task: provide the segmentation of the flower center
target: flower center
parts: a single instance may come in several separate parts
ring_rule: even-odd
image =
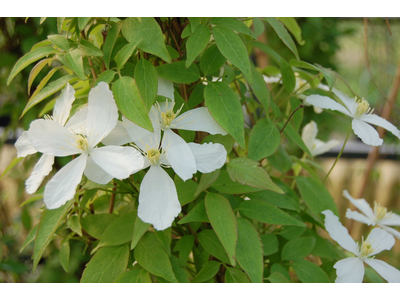
[[[372,113],[374,109],[370,107],[369,103],[363,98],[362,99],[355,97],[355,100],[357,104],[356,114],[355,112],[356,117],[361,117],[362,115]]]
[[[86,137],[78,134],[78,135],[75,136],[76,147],[84,151],[85,152],[87,152],[89,147],[88,146],[88,141]]]
[[[392,214],[390,211],[388,214],[387,209],[388,208],[380,206],[376,201],[374,207],[374,211],[376,222],[377,223],[386,217],[392,215]]]
[[[157,149],[153,148],[149,149],[146,147],[147,149],[146,157],[147,157],[151,164],[155,165],[158,161],[160,157],[160,151]]]
[[[178,115],[174,113],[172,108],[164,112],[161,113],[163,125],[166,125],[164,126],[169,127],[171,123],[175,118]]]
[[[372,246],[371,242],[365,241],[363,241],[361,247],[360,252],[360,256],[364,258],[365,258],[371,255],[371,254],[376,250],[372,248]]]

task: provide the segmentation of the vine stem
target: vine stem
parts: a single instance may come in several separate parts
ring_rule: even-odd
[[[117,185],[116,182],[113,182],[113,184],[114,186],[112,190],[114,192],[111,195],[110,200],[109,213],[112,214],[113,212],[115,200],[116,194]]]
[[[280,131],[280,135],[282,133],[289,122],[293,116],[295,112],[299,109],[304,107],[304,104],[300,104],[291,114],[286,122]]]

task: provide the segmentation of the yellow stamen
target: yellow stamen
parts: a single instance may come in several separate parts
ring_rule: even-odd
[[[376,222],[380,221],[381,220],[387,216],[388,214],[392,214],[387,212],[387,209],[388,208],[380,206],[376,201],[374,207],[374,212],[376,220]]]
[[[372,113],[374,109],[370,107],[369,103],[363,98],[362,99],[355,97],[355,100],[357,104],[356,115],[356,117],[361,117],[362,115]]]
[[[75,141],[77,145],[76,144],[77,148],[78,148],[86,152],[88,151],[88,141],[86,137],[81,135],[76,135],[75,137]]]
[[[151,148],[151,150],[147,144],[146,147],[146,156],[150,162],[153,165],[157,163],[161,155],[159,150],[154,148]]]
[[[361,247],[360,256],[361,256],[365,258],[371,255],[371,254],[376,250],[372,248],[372,246],[371,242],[363,241]]]
[[[162,119],[163,124],[166,126],[170,126],[171,122],[174,120],[177,115],[177,114],[174,113],[172,109],[169,109],[171,110],[167,110],[164,114],[164,112],[161,113]]]

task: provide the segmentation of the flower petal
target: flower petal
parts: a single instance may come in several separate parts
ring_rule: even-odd
[[[390,283],[400,283],[400,271],[383,261],[375,259],[365,259],[364,261],[369,265],[379,274],[386,280]]]
[[[54,163],[54,156],[43,154],[39,160],[36,164],[30,176],[26,182],[26,190],[28,194],[34,194],[42,182],[45,176],[47,176],[50,172]]]
[[[358,254],[358,248],[355,242],[349,234],[347,230],[340,222],[337,216],[333,214],[332,210],[326,210],[321,213],[325,215],[325,227],[331,238],[337,242],[340,246],[356,255]]]
[[[369,125],[365,122],[357,119],[353,119],[352,122],[352,127],[354,132],[365,144],[373,146],[381,146],[383,142],[383,141],[379,136],[378,132],[371,126]]]
[[[400,216],[392,212],[391,213],[387,213],[384,219],[382,219],[379,223],[379,225],[398,226],[400,226]]]
[[[173,169],[178,176],[184,181],[191,178],[197,171],[195,158],[190,148],[186,142],[179,136],[171,130],[167,129],[168,130],[164,130],[164,136],[162,142],[162,149],[166,150],[167,158]]]
[[[375,215],[372,209],[368,203],[365,199],[355,199],[351,196],[347,190],[344,190],[343,192],[343,196],[346,198],[358,209],[371,220],[372,224],[373,224],[375,219]]]
[[[75,133],[86,133],[88,107],[86,106],[78,111],[69,119],[65,125],[65,129],[66,128]]]
[[[99,166],[106,172],[111,175],[115,178],[119,179],[123,179],[127,178],[131,174],[135,173],[143,168],[143,156],[135,149],[131,147],[111,146],[105,146],[100,148],[96,148],[91,151],[90,154],[94,162]]]
[[[226,149],[223,145],[216,143],[217,144],[209,143],[202,144],[192,143],[188,143],[189,146],[195,158],[197,170],[203,173],[209,173],[215,170],[221,168],[225,164],[227,155]]]
[[[310,95],[312,96],[308,96],[305,102],[318,107],[320,108],[334,110],[341,112],[346,115],[352,117],[352,114],[343,106],[329,97],[318,95]]]
[[[174,89],[173,82],[163,78],[159,77],[158,78],[158,88],[157,95],[168,97],[169,99],[174,100]]]
[[[336,270],[337,276],[335,283],[362,283],[364,276],[365,271],[363,261],[357,257],[348,257],[350,258],[343,259],[339,261],[333,266]]]
[[[275,83],[282,82],[282,78],[279,74],[279,76],[269,76],[269,77],[265,75],[263,75],[263,78],[266,83]]]
[[[400,139],[400,130],[398,129],[392,124],[383,118],[374,114],[365,114],[359,119],[361,120],[368,123],[382,127],[389,131],[393,134],[398,138]]]
[[[85,153],[74,159],[66,165],[50,180],[46,186],[44,194],[44,201],[48,209],[55,209],[65,204],[66,202],[74,197],[77,185],[78,185],[82,178],[82,175],[86,165],[87,158],[87,154]]]
[[[321,141],[318,139],[315,140],[314,148],[309,150],[314,157],[322,154],[327,152],[341,143],[337,140],[331,140],[327,142],[326,143]]]
[[[346,216],[348,219],[352,219],[365,224],[370,225],[375,225],[375,223],[370,219],[364,215],[356,211],[352,211],[352,210],[348,208],[346,212]]]
[[[129,135],[123,124],[123,122],[119,121],[118,121],[116,126],[114,128],[101,142],[105,145],[118,145],[118,146],[129,143],[133,141],[131,137]]]
[[[181,129],[195,131],[202,131],[207,132],[211,134],[219,134],[226,135],[227,133],[214,119],[209,112],[208,107],[199,107],[201,108],[196,108],[188,111],[177,117],[171,124],[171,128],[176,129]]]
[[[88,99],[87,131],[89,144],[91,148],[95,147],[101,140],[109,134],[112,129],[116,126],[118,119],[118,109],[111,91],[109,88],[108,84],[104,82],[100,82],[97,86],[90,91]]]
[[[157,123],[153,122],[154,132],[151,132],[135,124],[123,116],[123,125],[131,139],[135,144],[143,150],[145,150],[147,144],[151,148],[158,149],[160,144],[161,138],[161,131],[160,127]]]
[[[301,134],[302,139],[309,150],[310,150],[310,152],[313,147],[318,131],[317,124],[313,121],[311,121],[303,127],[302,132],[302,136]]]
[[[379,226],[391,234],[398,239],[400,239],[400,232],[394,229],[380,224]]]
[[[18,158],[21,157],[25,157],[28,155],[33,154],[37,152],[32,146],[29,137],[29,133],[28,131],[24,131],[18,139],[15,144],[15,146],[17,150],[17,154]]]
[[[335,88],[333,88],[332,91],[337,95],[347,108],[353,116],[355,115],[357,108],[357,103],[354,98],[352,98]]]
[[[84,171],[85,176],[87,176],[89,180],[90,180],[99,184],[106,184],[112,180],[113,176],[104,171],[101,167],[96,164],[93,159],[92,156],[89,156],[87,162],[86,167]]]
[[[371,248],[375,250],[368,256],[372,256],[385,250],[389,250],[394,246],[395,242],[395,240],[393,236],[385,230],[380,228],[374,228],[368,236],[365,242],[370,242],[371,244]]]
[[[138,217],[144,222],[152,224],[156,230],[164,230],[170,227],[175,218],[181,212],[181,206],[177,194],[176,188],[173,181],[165,171],[159,165],[153,165],[145,175],[141,184],[139,198]]]
[[[36,120],[31,123],[29,131],[29,137],[32,147],[38,151],[49,155],[58,156],[67,156],[83,152],[76,147],[76,140],[73,133],[56,122],[51,120],[47,120],[39,119],[41,120]]]
[[[55,103],[53,111],[53,116],[57,121],[60,125],[64,126],[64,125],[68,118],[69,117],[71,108],[73,103],[75,99],[74,95],[75,91],[72,86],[71,86],[68,82],[66,86],[63,90],[60,96],[55,102]]]

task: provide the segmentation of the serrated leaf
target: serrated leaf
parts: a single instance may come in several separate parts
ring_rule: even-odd
[[[219,176],[220,172],[220,169],[218,169],[210,173],[208,173],[202,174],[201,178],[194,195],[196,197],[203,191],[207,189],[209,187],[216,181]]]
[[[185,65],[187,69],[193,62],[197,56],[203,52],[207,45],[210,39],[211,35],[209,28],[201,24],[199,24],[194,32],[188,39],[186,43],[187,55],[186,63]]]
[[[235,269],[230,267],[226,267],[225,278],[225,283],[250,283],[250,282],[246,274],[242,271],[238,269]]]
[[[270,24],[277,34],[284,44],[292,51],[295,56],[297,60],[300,60],[296,46],[293,40],[281,22],[274,18],[270,17],[266,17],[265,20]]]
[[[135,67],[134,74],[137,86],[139,90],[148,112],[149,112],[155,100],[157,94],[158,84],[158,74],[156,69],[152,63],[143,58],[138,61]]]
[[[267,256],[271,254],[276,253],[279,249],[279,242],[275,234],[266,233],[266,234],[260,236],[263,247],[264,255]]]
[[[241,184],[237,182],[233,182],[230,177],[227,171],[226,170],[222,170],[218,179],[210,186],[215,189],[221,193],[228,194],[239,194],[250,193],[259,191],[263,190],[260,188],[256,188],[246,185]]]
[[[299,260],[294,262],[293,262],[292,266],[299,278],[303,283],[329,283],[330,281],[328,277],[324,271],[319,267],[313,263],[309,261],[303,260]]]
[[[230,264],[230,261],[228,256],[226,252],[216,234],[213,230],[205,229],[200,232],[198,236],[198,239],[202,247],[210,254],[220,260],[226,263]]]
[[[176,83],[189,84],[194,82],[200,79],[200,74],[197,65],[193,64],[188,68],[185,67],[185,61],[181,61],[177,62],[174,62],[170,64],[164,64],[156,68],[159,76],[168,80],[172,81]]]
[[[85,80],[85,75],[83,66],[83,62],[82,53],[78,48],[67,53],[64,57],[68,64],[68,67],[75,72],[78,77],[83,80]]]
[[[105,247],[96,252],[87,265],[82,275],[81,283],[110,283],[114,281],[118,276],[126,270],[128,264],[129,258],[129,249],[128,245],[121,245],[119,246],[109,247]]]
[[[63,239],[60,246],[59,256],[59,260],[61,265],[65,271],[66,272],[68,273],[69,266],[70,252],[70,248],[69,239]]]
[[[90,42],[82,39],[79,44],[78,47],[85,56],[91,56],[100,57],[104,56],[103,52],[95,46]]]
[[[281,256],[282,260],[294,260],[301,259],[305,257],[310,254],[315,245],[316,241],[314,237],[300,237],[291,240],[287,242],[284,246],[282,250]]]
[[[205,75],[207,75],[212,74],[216,72],[225,64],[226,60],[226,59],[221,53],[218,48],[219,47],[215,44],[211,46],[202,54],[200,61],[200,68]]]
[[[144,223],[138,216],[135,221],[134,226],[133,236],[131,244],[130,249],[134,249],[135,248],[142,237],[149,228],[151,225],[147,223]]]
[[[142,99],[138,88],[134,79],[132,78],[123,76],[114,83],[112,90],[118,107],[123,115],[128,119],[139,126],[152,132],[154,131],[152,124],[148,115],[147,110],[144,103]]]
[[[248,153],[248,157],[254,160],[258,161],[273,154],[278,148],[280,143],[280,134],[277,128],[273,123],[269,124],[265,118],[258,121],[251,131],[249,140]]]
[[[251,85],[251,89],[252,89],[257,98],[263,106],[265,111],[268,112],[269,110],[269,104],[271,100],[271,95],[266,83],[263,77],[254,67],[252,70],[253,78],[253,84]]]
[[[246,26],[243,22],[234,18],[228,17],[214,17],[210,20],[212,24],[224,26],[228,28],[237,32],[243,33],[250,36],[254,38],[256,38],[256,37],[250,29],[250,28]]]
[[[194,283],[198,283],[207,281],[214,277],[218,272],[221,265],[221,263],[216,261],[210,261],[206,263],[205,263],[199,273],[193,278],[191,282]]]
[[[53,58],[48,58],[40,61],[33,67],[29,75],[28,82],[28,94],[30,94],[30,90],[33,82],[36,77],[45,66],[46,64],[50,64],[53,60]]]
[[[110,68],[109,67],[111,56],[112,53],[120,31],[122,27],[122,22],[119,22],[119,23],[112,25],[111,29],[108,32],[103,46],[104,60],[105,65],[108,70]]]
[[[179,224],[183,224],[191,222],[210,222],[206,212],[205,207],[204,200],[201,200],[201,201],[197,203],[195,207],[184,217],[177,223]]]
[[[120,71],[122,69],[127,61],[132,55],[137,46],[137,44],[141,41],[138,41],[134,43],[129,43],[122,48],[116,55],[115,58],[115,62],[117,63],[117,67]]]
[[[205,103],[214,119],[218,122],[218,124],[226,130],[239,144],[243,149],[245,148],[244,127],[244,120],[242,108],[239,100],[235,93],[227,84],[220,82],[216,82],[214,83],[209,83],[206,87],[204,91]]]

